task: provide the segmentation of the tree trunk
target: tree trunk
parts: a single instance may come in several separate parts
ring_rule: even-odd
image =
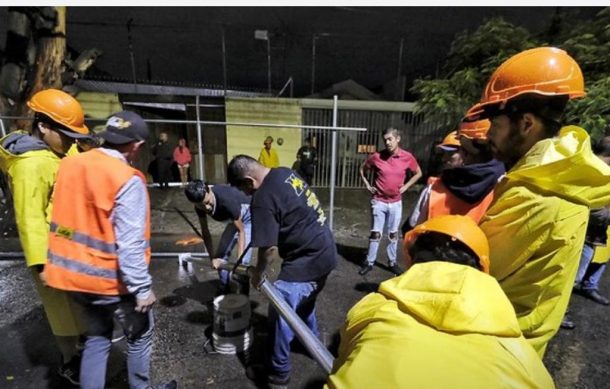
[[[66,50],[66,7],[53,7],[56,15],[55,24],[53,28],[49,30],[42,29],[37,31],[37,41],[36,59],[34,64],[32,81],[26,92],[22,95],[19,116],[26,116],[31,117],[32,113],[25,103],[31,96],[41,90],[51,88],[62,89],[61,76],[63,69]]]

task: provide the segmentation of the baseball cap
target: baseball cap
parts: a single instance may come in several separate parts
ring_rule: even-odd
[[[134,141],[146,141],[149,136],[149,132],[148,127],[142,117],[135,113],[130,111],[121,111],[110,116],[106,123],[105,129],[97,134],[100,137],[110,144],[125,144]]]

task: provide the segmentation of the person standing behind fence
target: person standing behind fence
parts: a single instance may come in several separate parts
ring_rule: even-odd
[[[178,141],[178,146],[174,149],[173,156],[174,161],[177,163],[180,175],[181,182],[184,187],[187,184],[188,178],[188,172],[190,164],[192,157],[189,149],[186,145],[186,141],[183,137]]]
[[[173,158],[172,155],[172,151],[168,142],[168,134],[165,132],[160,132],[158,142],[154,145],[152,150],[153,154],[156,158],[157,176],[157,180],[160,188],[168,188],[171,180],[171,167]]]
[[[275,149],[272,148],[272,144],[274,140],[272,136],[267,136],[264,142],[264,146],[261,150],[258,160],[259,163],[268,168],[275,168],[280,166],[279,157]]]
[[[316,148],[312,146],[311,142],[311,138],[305,138],[304,144],[298,151],[296,156],[298,163],[298,168],[297,173],[303,177],[308,184],[311,186],[317,160],[317,152]]]
[[[394,128],[387,128],[383,134],[385,149],[370,156],[360,167],[360,175],[367,189],[372,195],[371,203],[372,213],[372,223],[371,232],[366,260],[359,271],[359,275],[365,275],[371,271],[375,262],[384,226],[387,225],[389,243],[387,247],[387,253],[390,270],[397,275],[402,273],[396,262],[397,257],[398,231],[402,215],[402,195],[422,176],[422,172],[416,160],[412,154],[400,148],[399,144],[401,139],[398,130]],[[372,170],[374,174],[373,184],[371,185],[366,177],[367,170]],[[411,171],[415,174],[405,183],[407,171]]]
[[[12,194],[16,223],[22,248],[24,252],[26,264],[30,271],[49,324],[62,357],[61,365],[58,370],[58,374],[73,384],[78,384],[78,374],[80,363],[80,355],[77,346],[84,329],[79,320],[77,307],[73,305],[65,292],[45,287],[43,274],[47,263],[47,253],[50,215],[52,211],[51,197],[60,163],[76,139],[89,137],[90,133],[84,121],[84,114],[80,103],[67,93],[54,89],[47,89],[34,94],[27,104],[35,113],[31,134],[21,131],[12,132],[0,140],[0,161]]]

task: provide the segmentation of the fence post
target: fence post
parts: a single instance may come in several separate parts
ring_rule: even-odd
[[[198,94],[196,97],[196,111],[197,127],[198,149],[199,171],[199,178],[205,182],[205,178],[203,160],[203,152],[202,135],[202,131],[200,119],[200,112],[199,101],[200,97]]]
[[[336,162],[337,136],[336,129],[332,129],[332,134],[331,157],[330,193],[329,218],[329,226],[332,232],[333,229],[334,209],[335,180],[336,182]],[[334,94],[333,99],[333,127],[337,128],[338,102],[338,96]]]

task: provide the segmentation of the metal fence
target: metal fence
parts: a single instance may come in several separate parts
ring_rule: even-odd
[[[339,105],[338,118],[338,126],[354,127],[363,127],[368,129],[364,133],[349,132],[341,132],[338,137],[336,169],[337,187],[348,188],[360,188],[364,187],[359,174],[359,168],[372,152],[380,150],[384,147],[382,135],[384,130],[389,127],[396,127],[401,132],[401,147],[413,154],[417,160],[425,176],[431,169],[430,162],[434,144],[437,140],[443,136],[443,130],[434,124],[425,122],[423,116],[413,114],[413,104],[404,104],[388,103],[386,107],[376,103],[376,108],[385,108],[385,110],[370,110],[363,106],[356,109],[342,109]],[[321,131],[313,129],[304,129],[303,134],[304,139],[310,137],[318,152],[318,165],[313,178],[313,185],[320,187],[329,187],[331,172],[331,134],[327,131]],[[308,108],[304,104],[303,111],[303,125],[329,125],[332,121],[332,109],[322,108]]]

